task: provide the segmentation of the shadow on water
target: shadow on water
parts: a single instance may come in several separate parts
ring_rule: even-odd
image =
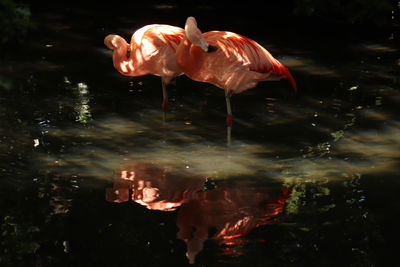
[[[112,67],[111,56],[102,43],[103,37],[110,32],[131,34],[131,27],[147,24],[144,18],[119,17],[108,23],[96,20],[83,24],[90,12],[69,10],[62,12],[39,12],[35,19],[41,31],[17,53],[3,56],[0,65],[0,148],[1,240],[0,263],[7,265],[29,261],[35,266],[87,266],[96,264],[141,266],[184,265],[190,260],[199,266],[266,266],[308,266],[311,262],[319,266],[382,266],[394,260],[399,231],[397,226],[400,131],[397,108],[400,102],[397,58],[399,53],[393,41],[363,41],[356,38],[331,40],[325,36],[318,37],[322,45],[306,33],[282,35],[271,30],[254,29],[256,39],[288,66],[299,83],[300,94],[292,93],[286,81],[263,83],[256,88],[231,98],[235,120],[230,148],[226,146],[225,109],[223,91],[206,84],[195,83],[184,77],[177,77],[175,85],[169,86],[170,106],[167,123],[162,123],[160,79],[149,76],[134,78],[121,77]],[[173,25],[175,6],[158,5],[152,8]],[[213,17],[202,29],[214,29],[220,22]],[[78,15],[78,20],[71,21],[66,15]],[[245,27],[234,23],[236,31]],[[293,35],[302,41],[292,43]]]

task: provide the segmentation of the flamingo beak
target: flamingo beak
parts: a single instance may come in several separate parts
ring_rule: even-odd
[[[202,41],[200,44],[200,48],[201,48],[205,51],[203,52],[208,52],[209,48],[209,45],[205,42],[203,43]]]

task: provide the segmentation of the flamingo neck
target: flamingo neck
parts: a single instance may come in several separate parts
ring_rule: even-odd
[[[201,61],[199,57],[198,50],[201,50],[201,48],[197,47],[193,44],[191,42],[186,36],[184,36],[177,49],[176,54],[176,59],[177,65],[181,68],[183,72],[191,78],[195,78],[196,74],[199,70],[200,64],[201,66]]]
[[[134,72],[134,63],[131,57],[131,50],[130,45],[126,44],[128,43],[123,43],[121,46],[114,50],[113,56],[113,60],[114,66],[120,73],[125,75],[129,75]]]

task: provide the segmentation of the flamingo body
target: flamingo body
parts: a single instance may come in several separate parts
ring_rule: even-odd
[[[121,37],[117,35],[109,35],[105,38],[104,42],[106,46],[114,51],[113,56],[113,60],[114,66],[121,74],[129,76],[140,76],[150,74],[160,76],[167,85],[173,78],[182,74],[181,69],[176,65],[175,55],[176,49],[183,37],[184,31],[182,28],[166,25],[153,24],[142,27],[134,33],[129,44]]]
[[[296,91],[298,89],[292,76],[286,67],[272,56],[268,51],[256,42],[251,39],[235,33],[224,31],[211,31],[202,34],[207,44],[213,48],[213,52],[204,51],[202,48],[190,42],[189,38],[185,38],[177,50],[176,58],[178,65],[184,72],[189,77],[194,80],[213,84],[218,87],[227,90],[230,95],[255,87],[260,81],[277,80],[287,77]]]

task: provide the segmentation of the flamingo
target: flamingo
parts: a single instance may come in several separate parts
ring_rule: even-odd
[[[220,88],[225,90],[225,95],[227,111],[226,123],[228,127],[228,143],[230,143],[230,135],[233,118],[230,101],[231,96],[257,86],[258,82],[265,81],[273,81],[285,78],[289,79],[292,87],[297,91],[297,84],[287,68],[270,54],[266,49],[253,40],[238,34],[226,31],[211,31],[203,33],[199,30],[195,17],[188,17],[185,26],[185,35],[178,47],[176,53],[176,60],[177,64],[188,77],[196,81],[205,82],[210,83]]]
[[[177,66],[175,58],[175,53],[178,46],[184,35],[184,30],[178,27],[160,24],[152,24],[143,27],[134,32],[129,45],[121,36],[111,34],[105,37],[104,43],[109,49],[113,50],[113,62],[114,66],[121,74],[129,76],[142,76],[148,74],[152,74],[161,77],[163,97],[162,108],[164,115],[164,122],[166,115],[168,100],[166,86],[170,83],[173,78],[182,74],[181,69]]]

